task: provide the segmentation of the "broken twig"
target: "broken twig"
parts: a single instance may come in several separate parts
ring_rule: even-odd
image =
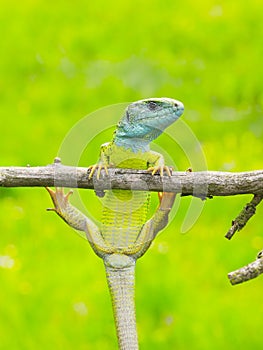
[[[251,217],[256,213],[256,206],[262,201],[263,197],[262,195],[258,195],[256,194],[251,201],[252,202],[247,203],[246,205],[239,214],[236,218],[236,219],[232,221],[232,225],[231,227],[225,236],[226,238],[230,240],[232,238],[236,231],[240,231],[246,224]]]
[[[258,276],[263,273],[263,255],[261,251],[258,255],[256,260],[247,265],[228,274],[228,277],[232,285],[234,285],[239,284],[257,277]]]

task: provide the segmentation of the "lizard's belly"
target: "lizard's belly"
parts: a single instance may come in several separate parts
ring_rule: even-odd
[[[150,193],[145,191],[134,191],[112,190],[110,191],[106,191],[106,193],[102,200],[103,204],[102,219],[102,224],[101,231],[106,243],[113,247],[120,248],[126,248],[134,243],[143,225],[146,221],[149,207]]]

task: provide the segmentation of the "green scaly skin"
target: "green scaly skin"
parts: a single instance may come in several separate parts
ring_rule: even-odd
[[[175,194],[166,192],[159,194],[160,204],[153,216],[147,220],[150,197],[149,191],[138,191],[108,190],[102,199],[103,205],[101,227],[97,227],[93,222],[69,203],[68,199],[71,192],[65,195],[62,189],[58,188],[54,191],[48,188],[50,194],[55,207],[53,210],[68,223],[71,227],[84,232],[95,253],[103,259],[106,271],[106,275],[111,296],[119,346],[120,350],[138,350],[138,343],[135,313],[134,292],[135,264],[137,259],[145,253],[158,232],[167,225],[168,217],[175,198]],[[99,163],[88,168],[92,169],[88,177],[92,177],[96,169],[98,178],[103,168],[107,172],[108,167],[113,167],[137,169],[148,169],[154,174],[159,171],[162,177],[165,171],[170,176],[170,169],[164,165],[164,160],[161,154],[149,150],[149,143],[160,135],[164,129],[176,120],[183,112],[183,105],[178,101],[165,98],[155,98],[135,102],[129,105],[124,116],[119,123],[114,135],[113,141],[101,146],[100,159]]]

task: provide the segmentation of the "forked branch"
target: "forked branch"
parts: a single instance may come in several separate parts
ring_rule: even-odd
[[[171,177],[165,176],[161,177],[157,174],[153,176],[148,172],[143,170],[125,169],[109,169],[107,177],[102,170],[100,179],[96,179],[96,174],[89,180],[87,168],[79,167],[65,166],[61,164],[60,159],[56,158],[54,164],[40,167],[0,167],[0,186],[5,187],[45,187],[49,186],[77,188],[95,189],[98,193],[108,189],[141,190],[164,192],[174,192],[186,196],[190,195],[201,198],[202,200],[216,196],[228,196],[244,194],[250,194],[254,195],[253,199],[243,209],[233,222],[231,227],[226,236],[229,240],[235,232],[240,230],[245,226],[247,222],[256,212],[256,206],[263,200],[263,170],[259,170],[237,173],[210,171],[192,172],[188,171],[178,172],[173,172]],[[228,276],[232,284],[244,282],[257,276],[263,272],[263,259],[259,253],[259,258],[245,267],[230,273]]]

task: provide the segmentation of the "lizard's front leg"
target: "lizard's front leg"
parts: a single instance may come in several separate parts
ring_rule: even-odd
[[[97,179],[99,179],[100,178],[101,170],[104,169],[107,176],[108,174],[109,159],[109,155],[111,152],[111,144],[112,143],[108,142],[101,145],[100,152],[99,162],[95,164],[88,167],[88,170],[90,170],[90,172],[88,177],[90,180],[97,169]]]
[[[165,171],[169,177],[170,175],[171,177],[171,167],[166,166],[165,163],[163,155],[159,153],[152,151],[149,152],[150,156],[150,165],[147,170],[147,171],[151,172],[152,175],[154,175],[158,172],[159,172],[161,177],[163,177]]]

